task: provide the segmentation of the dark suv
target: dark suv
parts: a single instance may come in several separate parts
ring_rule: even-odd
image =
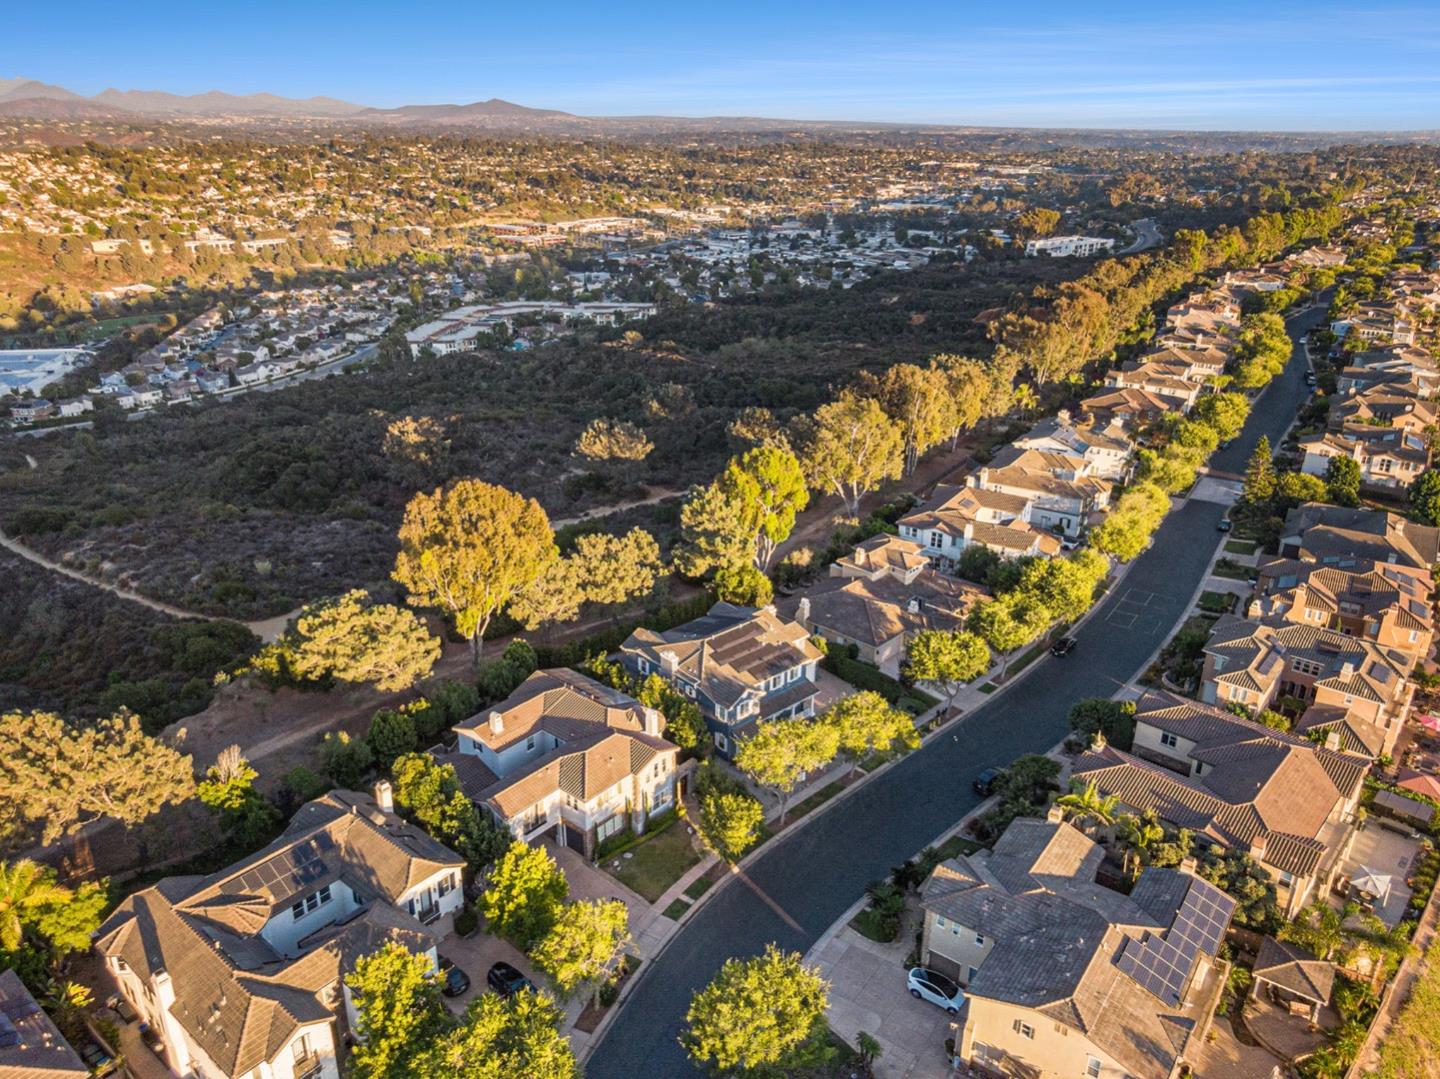
[[[502,961],[494,964],[487,973],[487,982],[491,989],[505,997],[511,997],[526,989],[534,990],[534,985],[518,969],[507,963]]]
[[[982,797],[987,797],[994,793],[996,788],[1005,775],[1004,769],[996,768],[990,768],[981,772],[972,783],[972,789]]]

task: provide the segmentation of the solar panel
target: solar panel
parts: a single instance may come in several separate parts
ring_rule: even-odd
[[[9,1048],[20,1044],[21,1038],[15,1027],[8,1017],[0,1014],[0,1048]]]
[[[1168,1004],[1178,1005],[1182,999],[1186,982],[1197,958],[1201,953],[1214,957],[1236,906],[1235,901],[1214,886],[1193,878],[1186,895],[1170,927],[1158,936],[1147,932],[1142,938],[1127,940],[1116,960],[1117,967],[1144,989]]]

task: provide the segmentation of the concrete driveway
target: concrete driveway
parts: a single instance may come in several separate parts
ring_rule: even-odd
[[[948,1079],[952,1074],[944,1050],[945,1039],[956,1036],[964,1015],[955,1019],[934,1005],[911,997],[906,987],[904,960],[914,938],[909,917],[897,941],[886,945],[867,939],[848,926],[820,945],[807,957],[831,984],[828,1019],[832,1029],[853,1046],[860,1031],[870,1034],[881,1044],[882,1052],[873,1069],[878,1079]]]

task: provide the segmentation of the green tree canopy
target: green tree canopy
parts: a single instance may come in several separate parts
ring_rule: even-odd
[[[483,635],[492,618],[539,579],[559,557],[547,516],[537,502],[500,487],[466,478],[430,494],[416,493],[407,507],[399,534],[400,548],[392,576],[409,590],[411,603],[441,608],[451,615],[456,632],[471,642],[474,659],[478,665]]]
[[[441,998],[440,981],[427,955],[413,953],[398,942],[390,942],[373,954],[360,958],[346,981],[355,1005],[357,1043],[351,1058],[351,1070],[356,1079],[408,1079],[413,1061],[448,1027],[447,1014]]]
[[[1263,505],[1274,496],[1276,485],[1276,472],[1273,461],[1273,452],[1271,444],[1267,436],[1261,435],[1247,465],[1243,487],[1244,498],[1252,505]]]
[[[744,528],[752,538],[755,566],[763,571],[768,567],[776,546],[790,535],[798,512],[808,505],[809,494],[799,462],[790,451],[771,446],[759,446],[731,459],[718,482],[730,500],[739,506]]]
[[[1426,469],[1411,485],[1408,497],[1411,516],[1416,520],[1430,526],[1440,525],[1440,473],[1433,469]]]
[[[771,943],[760,956],[728,959],[713,981],[693,996],[681,1040],[696,1063],[728,1075],[763,1074],[785,1075],[823,1065],[830,1057],[825,1016],[829,986],[814,969],[804,966],[798,953],[784,953]]]
[[[307,605],[281,644],[292,672],[301,678],[313,680],[329,677],[349,683],[368,683],[385,692],[404,690],[429,674],[441,653],[441,644],[414,612],[386,604],[372,604],[365,590],[355,589],[333,600]]]
[[[36,936],[59,955],[88,950],[107,903],[106,882],[83,883],[73,889],[59,884],[54,869],[28,859],[22,859],[12,862],[0,862],[0,950],[14,952],[20,949],[27,934]]]
[[[1341,506],[1353,507],[1358,505],[1362,474],[1359,463],[1350,457],[1337,456],[1329,459],[1325,479],[1329,500]]]
[[[752,735],[742,740],[734,756],[735,765],[758,785],[772,791],[780,801],[782,822],[790,794],[807,774],[822,768],[833,760],[839,748],[839,733],[837,728],[800,717],[757,723]]]
[[[40,712],[10,712],[0,718],[0,839],[22,836],[30,829],[38,827],[46,844],[99,818],[111,818],[128,825],[140,824],[167,804],[183,801],[195,793],[195,781],[190,758],[143,732],[138,717],[124,712],[83,725],[71,725],[54,713]]]
[[[407,1075],[421,1079],[580,1079],[581,1071],[568,1040],[559,1033],[564,1016],[549,996],[524,990],[508,1000],[492,993],[483,993],[472,999],[462,1020],[416,1056]]]
[[[629,941],[627,906],[619,900],[599,900],[591,902],[572,902],[563,905],[550,930],[535,947],[531,957],[537,967],[549,977],[562,997],[568,997],[587,985],[598,992],[600,985],[614,973],[614,966]]]
[[[806,481],[815,489],[831,491],[841,498],[850,516],[858,516],[861,496],[879,487],[884,480],[899,478],[903,465],[904,446],[900,429],[877,400],[846,390],[833,402],[823,405],[816,411],[811,434],[801,458]]]
[[[863,691],[841,699],[829,707],[819,721],[835,727],[839,751],[855,762],[874,752],[887,753],[898,744],[907,749],[917,748],[920,742],[913,718],[905,711],[895,707],[874,691]]]
[[[551,931],[560,912],[561,905],[568,894],[568,884],[564,875],[546,850],[516,841],[497,861],[488,879],[488,886],[481,899],[481,909],[491,930],[526,952]]]
[[[911,636],[907,644],[907,669],[910,677],[922,681],[933,682],[946,688],[947,706],[953,707],[954,698],[963,686],[986,672],[991,662],[990,648],[979,634],[965,631],[924,630]]]

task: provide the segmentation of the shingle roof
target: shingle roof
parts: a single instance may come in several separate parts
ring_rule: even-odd
[[[598,725],[624,730],[643,731],[645,727],[645,710],[634,698],[574,671],[557,668],[535,671],[503,701],[457,724],[454,729],[497,751],[527,739],[540,729],[564,741],[591,734]],[[491,720],[497,714],[501,719],[501,729],[495,732]]]
[[[1127,944],[1164,938],[1195,886],[1217,895],[1226,920],[1234,903],[1187,874],[1171,869],[1147,868],[1129,897],[1096,884],[1093,878],[1104,852],[1071,825],[1018,817],[991,851],[943,862],[921,888],[922,908],[993,939],[992,946],[968,988],[969,995],[1030,1007],[1081,1032],[1123,1064],[1131,1075],[1157,1079],[1168,1076],[1196,1025],[1200,1002],[1183,990],[1179,1005],[1164,1004],[1116,965]],[[1183,973],[1186,987],[1212,948],[1185,952],[1194,965]]]
[[[14,1035],[14,1044],[9,1044],[10,1038],[0,1037],[0,1079],[76,1079],[90,1075],[90,1070],[73,1049],[50,1018],[39,1006],[13,969],[0,971],[0,1035]]]
[[[1335,964],[1320,960],[1311,953],[1293,943],[1266,936],[1262,940],[1253,970],[1254,978],[1265,980],[1305,999],[1322,1004],[1329,1002],[1336,974]]]
[[[127,898],[99,929],[95,946],[103,955],[120,957],[147,982],[157,970],[169,972],[177,997],[171,1010],[198,1046],[229,1074],[242,1075],[275,1055],[302,1024],[328,1021],[333,1014],[316,994],[349,971],[357,957],[372,951],[380,940],[397,939],[420,951],[432,946],[434,938],[413,918],[389,906],[410,887],[447,867],[462,870],[464,860],[392,813],[383,813],[366,794],[335,791],[302,807],[281,838],[249,858],[208,877],[172,877]],[[257,934],[269,916],[296,896],[342,879],[367,906],[362,914],[303,943],[304,955],[285,956]]]
[[[821,656],[802,625],[780,619],[771,608],[755,609],[719,602],[703,617],[660,633],[639,628],[622,644],[622,651],[645,655],[655,667],[661,668],[664,653],[674,655],[677,671],[699,685],[703,693],[722,707],[729,707],[770,678],[806,662],[818,662]]]

